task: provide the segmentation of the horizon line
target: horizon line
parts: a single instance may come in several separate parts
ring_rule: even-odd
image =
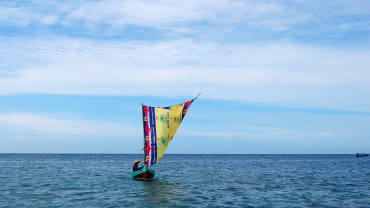
[[[350,155],[358,153],[365,153],[363,152],[357,152],[353,153],[169,153],[165,155],[339,155],[337,154],[344,155]],[[0,152],[0,154],[33,154],[44,155],[48,154],[53,155],[103,155],[140,155],[143,153],[4,153]]]

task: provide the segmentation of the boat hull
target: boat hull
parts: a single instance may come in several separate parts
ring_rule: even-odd
[[[369,154],[361,153],[356,153],[356,157],[368,157]]]
[[[155,172],[154,170],[150,169],[145,165],[142,169],[135,171],[132,172],[132,177],[136,180],[152,180],[154,178]]]

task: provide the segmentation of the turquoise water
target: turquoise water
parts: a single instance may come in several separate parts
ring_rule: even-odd
[[[155,180],[151,182],[135,181],[131,179],[131,164],[134,159],[141,159],[142,155],[85,155],[67,154],[63,155],[53,154],[0,154],[0,207],[177,207],[370,207],[370,158],[357,158],[352,155],[165,155],[161,163],[154,167],[156,174]]]

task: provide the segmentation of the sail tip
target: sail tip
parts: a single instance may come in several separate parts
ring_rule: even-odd
[[[197,99],[201,94],[201,92],[199,92],[193,100],[193,101]]]

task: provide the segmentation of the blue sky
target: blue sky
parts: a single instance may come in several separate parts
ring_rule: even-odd
[[[140,153],[142,142],[141,103],[158,106],[176,104],[186,101],[202,91],[201,97],[194,103],[169,148],[167,153],[350,153],[370,151],[370,69],[370,2],[361,0],[355,1],[241,1],[235,0],[191,1],[139,1],[135,0],[79,1],[56,1],[45,2],[31,1],[0,1],[0,152],[81,153]]]

